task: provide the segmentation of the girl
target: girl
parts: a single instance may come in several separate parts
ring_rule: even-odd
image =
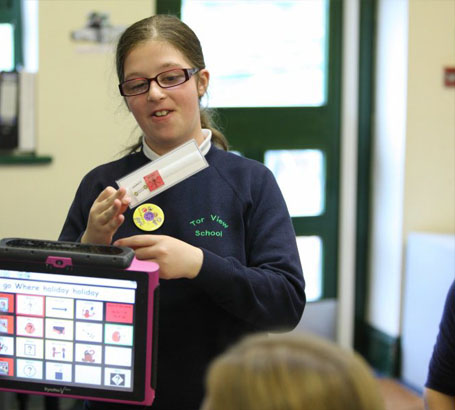
[[[79,187],[59,239],[86,243],[111,244],[134,248],[137,258],[157,262],[160,267],[160,304],[158,365],[156,398],[152,408],[156,410],[197,410],[203,398],[203,377],[209,361],[243,335],[258,331],[286,330],[295,327],[301,318],[305,304],[304,282],[293,229],[285,203],[271,172],[260,163],[227,152],[227,142],[221,133],[213,127],[206,111],[200,108],[200,100],[207,90],[210,76],[205,66],[200,43],[192,30],[177,18],[165,15],[158,15],[136,22],[122,34],[117,47],[116,62],[120,92],[142,131],[142,138],[125,157],[94,169],[85,176]],[[195,140],[210,166],[156,196],[147,204],[140,204],[160,216],[159,221],[148,234],[135,224],[125,188],[116,189],[116,180],[190,140]],[[85,403],[88,409],[111,408],[107,403]]]

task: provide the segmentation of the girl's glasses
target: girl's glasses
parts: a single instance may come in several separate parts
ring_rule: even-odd
[[[192,75],[198,72],[199,68],[192,68],[190,69],[187,68],[183,69],[174,69],[163,72],[152,78],[137,78],[128,80],[119,84],[119,88],[121,96],[133,96],[149,92],[151,82],[154,81],[162,88],[169,88],[177,86],[184,83],[190,79]]]

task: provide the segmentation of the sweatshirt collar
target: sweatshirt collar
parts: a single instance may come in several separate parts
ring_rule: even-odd
[[[199,145],[199,149],[204,156],[207,154],[210,149],[211,146],[212,130],[203,128],[202,131],[204,138],[203,142]],[[149,159],[153,161],[157,159],[161,156],[158,154],[149,147],[145,141],[145,137],[142,137],[142,147],[144,155]]]

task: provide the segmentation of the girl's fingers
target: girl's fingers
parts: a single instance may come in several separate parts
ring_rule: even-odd
[[[118,189],[120,190],[115,190],[115,188],[108,186],[103,190],[95,201],[95,202],[100,208],[101,212],[105,210],[111,206],[118,199],[121,203],[126,195],[126,191],[124,187]]]
[[[100,203],[101,202],[112,196],[112,195],[116,193],[116,191],[114,187],[108,186],[99,194],[95,201],[96,202]]]
[[[135,254],[137,259],[142,260],[156,260],[157,256],[155,252],[154,251],[155,248],[151,246],[146,246],[148,247],[142,247],[135,249]]]
[[[117,216],[121,207],[121,203],[117,198],[110,206],[100,213],[100,221],[103,225],[107,224]]]
[[[117,230],[124,221],[125,218],[123,214],[119,214],[118,216],[111,221],[111,227],[114,231]]]
[[[135,235],[137,236],[133,236],[125,238],[120,239],[114,242],[115,247],[116,246],[124,246],[129,247],[133,249],[141,248],[147,246],[151,246],[156,243],[157,238],[155,237],[157,236],[149,235]]]
[[[110,223],[116,216],[123,213],[127,208],[130,202],[130,198],[126,197],[126,192],[125,188],[120,188],[118,191],[111,187],[107,187],[99,196],[95,202],[94,211],[95,214],[98,215],[98,220],[101,225],[105,225]],[[118,225],[115,222],[114,225]]]

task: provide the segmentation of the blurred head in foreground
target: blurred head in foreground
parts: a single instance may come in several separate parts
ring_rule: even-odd
[[[335,344],[318,337],[301,334],[287,334],[268,336],[264,334],[259,334],[244,339],[216,359],[209,368],[206,381],[206,396],[202,410],[384,410],[383,401],[375,379],[367,363],[356,353],[342,349]]]

